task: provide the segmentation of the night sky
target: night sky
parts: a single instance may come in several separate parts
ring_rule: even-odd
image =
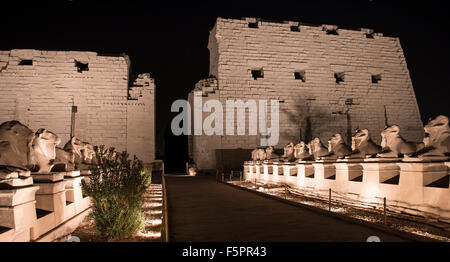
[[[83,50],[94,51],[100,54],[116,54],[125,53],[130,56],[133,74],[148,72],[156,79],[156,121],[158,150],[162,153],[164,149],[163,136],[173,116],[170,112],[171,101],[182,98],[186,99],[189,92],[197,81],[208,76],[209,62],[209,53],[207,47],[209,31],[214,25],[216,17],[234,18],[251,17],[282,21],[289,20],[315,24],[333,24],[347,28],[371,28],[386,35],[399,37],[404,50],[423,121],[438,114],[450,115],[447,90],[450,86],[450,74],[449,70],[450,52],[448,8],[441,2],[425,1],[421,2],[405,1],[388,2],[375,0],[371,1],[255,1],[251,2],[235,1],[211,1],[200,3],[180,3],[176,1],[150,2],[134,2],[94,3],[74,0],[56,2],[34,1],[7,3],[1,4],[0,40],[0,50],[23,48],[49,50]],[[185,150],[186,138],[170,138],[168,145],[175,143]]]

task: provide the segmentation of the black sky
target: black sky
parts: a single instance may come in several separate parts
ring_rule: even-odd
[[[125,53],[130,56],[132,64],[132,73],[150,72],[156,81],[157,88],[156,107],[158,142],[161,142],[164,129],[172,119],[170,108],[172,101],[186,97],[197,81],[208,76],[209,62],[209,53],[207,47],[209,31],[214,25],[216,17],[236,18],[245,17],[256,17],[280,21],[289,20],[315,24],[333,24],[349,28],[371,28],[386,35],[399,36],[404,50],[423,121],[437,114],[450,114],[447,90],[450,85],[449,63],[450,59],[449,41],[450,25],[448,15],[449,11],[444,2],[422,1],[398,1],[394,3],[376,0],[370,1],[256,1],[250,2],[236,1],[181,2],[172,1],[156,2],[124,2],[103,3],[73,0],[56,2],[26,2],[16,1],[8,4],[2,3],[0,30],[0,50],[23,48],[51,50],[85,50],[116,54]]]

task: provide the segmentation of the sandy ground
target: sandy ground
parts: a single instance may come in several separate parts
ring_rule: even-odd
[[[397,236],[360,225],[357,225],[301,208],[297,207],[216,182],[214,178],[202,176],[193,177],[185,176],[168,176],[166,180],[168,191],[169,241],[184,242],[218,242],[243,241],[262,242],[269,241],[273,242],[332,241],[344,241],[365,242],[369,236],[377,236],[384,242],[408,241]]]

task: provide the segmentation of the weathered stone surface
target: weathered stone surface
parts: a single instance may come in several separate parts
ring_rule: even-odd
[[[210,78],[198,81],[193,91],[201,91],[203,104],[212,99],[218,99],[224,106],[227,100],[280,100],[279,128],[280,138],[275,148],[279,149],[289,142],[302,140],[308,143],[311,138],[317,137],[326,142],[334,133],[341,133],[344,137],[344,141],[348,141],[348,130],[353,130],[357,127],[367,128],[374,134],[379,134],[384,128],[386,122],[398,124],[402,129],[402,134],[408,141],[421,141],[423,137],[423,128],[405,57],[399,39],[377,33],[373,38],[366,38],[367,31],[341,29],[337,27],[338,35],[328,35],[322,26],[299,25],[299,31],[291,31],[290,27],[293,21],[278,22],[257,20],[258,28],[249,28],[249,21],[255,22],[255,18],[232,19],[218,18],[209,35],[208,48],[210,52]],[[189,138],[189,155],[198,165],[199,169],[215,169],[216,159],[207,155],[214,155],[216,149],[249,149],[259,147],[261,135],[251,135],[200,136],[196,135]],[[254,69],[263,69],[264,77],[255,80],[251,74]],[[343,73],[345,77],[344,82],[336,83],[335,73]],[[371,82],[372,76],[381,76],[381,80],[376,83]],[[373,141],[379,144],[382,137],[377,135],[372,137]],[[192,91],[189,95],[189,103],[193,106],[194,94]],[[235,116],[233,125],[236,129],[238,122]],[[249,112],[242,111],[244,116],[248,119]]]
[[[94,52],[70,51],[53,51],[22,49],[15,49],[0,52],[0,64],[6,64],[5,68],[0,73],[0,123],[15,119],[35,130],[39,128],[45,128],[54,132],[64,141],[68,141],[71,137],[75,136],[94,145],[103,145],[112,146],[121,151],[126,149],[131,156],[135,154],[145,162],[152,162],[155,158],[155,146],[154,105],[155,83],[149,74],[142,74],[130,81],[129,70],[131,63],[127,55],[107,56],[98,54]],[[20,65],[20,60],[25,58],[33,61],[33,65],[29,66]],[[87,68],[79,68],[78,63],[85,64]],[[71,114],[74,114],[74,123],[71,122]],[[71,134],[72,125],[75,133]]]

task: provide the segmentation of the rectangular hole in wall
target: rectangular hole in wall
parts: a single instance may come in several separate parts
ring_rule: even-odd
[[[268,166],[267,168],[268,172],[269,175],[273,175],[273,167],[272,166]]]
[[[363,180],[363,175],[362,174],[359,176],[357,176],[353,178],[349,179],[349,181],[356,182],[362,182]]]
[[[289,171],[290,176],[297,176],[297,167],[291,167]]]
[[[336,178],[336,168],[334,167],[328,167],[324,169],[324,179],[335,180]]]
[[[290,30],[294,32],[300,32],[300,26],[290,26]]]
[[[354,167],[350,170],[349,171],[348,175],[348,179],[349,181],[358,182],[362,182],[363,178],[363,170],[362,166],[359,165]]]
[[[392,184],[397,185],[399,184],[399,180],[400,176],[398,175],[393,177],[389,179],[388,179],[381,183],[386,184]]]
[[[314,178],[315,177],[315,173],[313,172],[312,172],[308,174],[306,172],[305,177],[307,178]]]
[[[395,170],[393,171],[380,173],[380,180],[379,182],[383,184],[389,184],[398,185],[399,183],[400,174],[399,170]]]
[[[338,30],[334,28],[329,28],[331,29],[327,29],[325,30],[327,35],[339,35],[338,32]]]
[[[77,72],[81,73],[81,72],[85,71],[89,71],[89,67],[88,65],[90,64],[86,63],[83,63],[75,60],[75,67],[77,67]]]
[[[302,82],[306,82],[306,72],[304,70],[300,70],[295,72],[294,71],[294,76],[296,80],[301,80]]]
[[[262,68],[258,69],[252,69],[251,71],[252,77],[255,79],[253,80],[257,80],[259,78],[264,78],[264,73]]]
[[[33,65],[33,60],[32,60],[22,59],[24,60],[20,60],[19,65],[25,66],[29,66]]]
[[[38,219],[47,215],[53,212],[51,211],[44,210],[42,209],[38,209],[37,207],[36,211],[36,215],[37,219]]]
[[[424,182],[427,181],[433,181],[431,182],[426,182],[425,187],[445,188],[449,188],[450,179],[450,175],[442,175],[444,176],[438,175],[432,175],[424,174],[427,178],[424,177]]]
[[[259,28],[258,23],[259,22],[249,22],[248,25],[249,28]]]
[[[343,72],[336,72],[338,73],[334,73],[334,77],[335,79],[337,84],[342,83],[340,82],[344,82],[345,78],[345,73]]]
[[[377,83],[382,80],[381,74],[375,74],[377,75],[372,75],[371,78],[372,83]]]

